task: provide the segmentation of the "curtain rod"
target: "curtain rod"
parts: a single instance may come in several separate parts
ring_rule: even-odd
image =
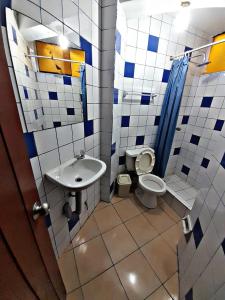
[[[186,51],[177,55],[173,56],[170,57],[170,60],[174,60],[176,58],[181,57],[190,53],[201,50],[202,49],[213,46],[214,45],[221,44],[219,43],[224,43],[225,41],[225,39],[222,39],[222,40],[215,42],[210,43],[191,50]]]
[[[78,63],[82,65],[85,65],[85,63],[78,61],[68,59],[58,58],[47,56],[36,55],[30,54],[29,55],[25,54],[26,57],[33,57],[43,59],[48,59],[61,61],[73,63]]]

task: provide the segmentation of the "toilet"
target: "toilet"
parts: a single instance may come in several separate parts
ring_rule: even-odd
[[[139,187],[135,191],[136,196],[143,205],[148,208],[157,208],[157,197],[165,194],[166,190],[166,185],[164,181],[159,177],[152,174],[151,173],[154,167],[155,163],[155,157],[154,150],[151,148],[144,147],[146,148],[128,149],[126,151],[126,166],[128,171],[136,171],[138,178],[138,183]]]

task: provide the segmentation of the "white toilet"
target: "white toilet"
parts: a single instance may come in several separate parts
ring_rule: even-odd
[[[126,149],[126,166],[128,171],[136,171],[138,178],[139,187],[134,191],[137,197],[143,205],[149,208],[157,208],[157,196],[163,195],[166,191],[166,185],[164,181],[159,177],[149,173],[153,172],[152,171],[155,164],[155,156],[153,148],[140,148],[136,149]]]

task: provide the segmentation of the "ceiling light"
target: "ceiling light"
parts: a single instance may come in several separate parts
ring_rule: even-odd
[[[177,32],[181,32],[187,29],[190,21],[190,1],[181,1],[181,7],[175,19],[174,23],[175,29]]]
[[[68,37],[63,36],[65,35],[60,35],[58,38],[58,42],[60,47],[65,50],[66,49],[68,48],[69,42],[67,38]]]

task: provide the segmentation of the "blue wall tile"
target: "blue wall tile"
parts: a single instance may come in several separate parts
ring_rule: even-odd
[[[15,29],[12,25],[12,32],[13,40],[17,45],[18,43],[17,38],[17,34]]]
[[[193,235],[196,247],[196,249],[199,245],[203,237],[203,234],[201,226],[199,219],[197,219],[193,229]]]
[[[61,126],[61,122],[59,121],[54,121],[53,124],[54,127],[56,128]]]
[[[35,94],[35,98],[38,99],[38,93],[36,89],[34,89]]]
[[[179,155],[180,153],[181,148],[179,147],[178,147],[174,149],[174,151],[173,155]]]
[[[190,168],[184,165],[183,164],[181,171],[183,173],[187,175],[189,174]]]
[[[225,169],[225,152],[223,156],[223,157],[220,163],[223,168]]]
[[[141,105],[149,105],[150,103],[150,99],[151,95],[150,92],[148,96],[147,93],[144,93],[144,96],[142,93],[141,100]]]
[[[70,76],[63,76],[63,79],[64,85],[72,85],[72,81]]]
[[[190,141],[190,143],[197,145],[198,145],[200,140],[200,136],[194,135],[192,135]]]
[[[162,82],[163,82],[167,83],[169,79],[170,71],[171,70],[164,69],[162,78]]]
[[[209,164],[210,160],[206,158],[203,158],[201,164],[202,167],[207,168]]]
[[[36,146],[33,134],[33,132],[28,132],[30,133],[24,133],[24,137],[27,148],[28,154],[30,159],[31,158],[32,158],[38,155],[37,154]]]
[[[189,118],[189,116],[188,115],[184,115],[182,119],[181,125],[182,124],[188,124]]]
[[[116,151],[116,143],[113,143],[111,146],[111,157]]]
[[[143,145],[144,143],[144,136],[137,136],[136,139],[136,145]]]
[[[130,117],[131,116],[122,116],[121,121],[121,127],[129,127]]]
[[[125,155],[123,156],[119,156],[119,165],[124,165],[125,164],[126,156]]]
[[[118,89],[114,88],[113,96],[114,98],[113,97],[114,101],[114,104],[118,104],[118,96],[119,92]]]
[[[27,88],[24,86],[23,87],[24,95],[25,99],[29,99]]]
[[[193,292],[192,287],[185,296],[185,300],[193,300]]]
[[[201,107],[209,107],[207,108],[211,107],[212,101],[213,101],[213,97],[204,97],[202,98]]]
[[[84,129],[85,137],[87,137],[91,135],[93,135],[94,128],[93,127],[93,120],[89,120],[89,121],[84,122]]]
[[[38,110],[34,109],[34,114],[36,121],[38,118],[38,116],[37,111]]]
[[[75,109],[73,108],[67,108],[67,115],[75,115]]]
[[[155,118],[154,125],[157,126],[159,125],[160,121],[160,116],[155,116]]]
[[[80,41],[81,49],[85,51],[85,62],[90,65],[92,65],[92,44],[86,40],[82,37],[80,35]]]
[[[1,0],[1,3],[0,8],[1,12],[0,13],[1,13],[0,18],[0,23],[1,25],[6,27],[6,16],[5,9],[6,7],[11,8],[11,0]]]
[[[117,30],[116,29],[115,40],[115,48],[116,50],[120,55],[121,51],[121,35],[119,31]]]
[[[185,46],[184,51],[184,52],[194,49],[190,47],[188,47],[190,46]]]
[[[220,120],[218,119],[215,124],[214,129],[214,130],[219,131],[221,131],[223,127],[224,123],[224,120]]]
[[[58,100],[58,97],[57,92],[50,91],[48,92],[49,96],[49,99],[52,100]]]
[[[124,73],[124,77],[133,78],[134,78],[135,63],[134,65],[134,63],[126,62],[125,61]]]
[[[148,41],[148,45],[147,49],[148,51],[157,52],[158,50],[159,37],[151,35],[149,35]]]
[[[25,72],[27,77],[29,77],[29,70],[27,65],[25,65]]]

